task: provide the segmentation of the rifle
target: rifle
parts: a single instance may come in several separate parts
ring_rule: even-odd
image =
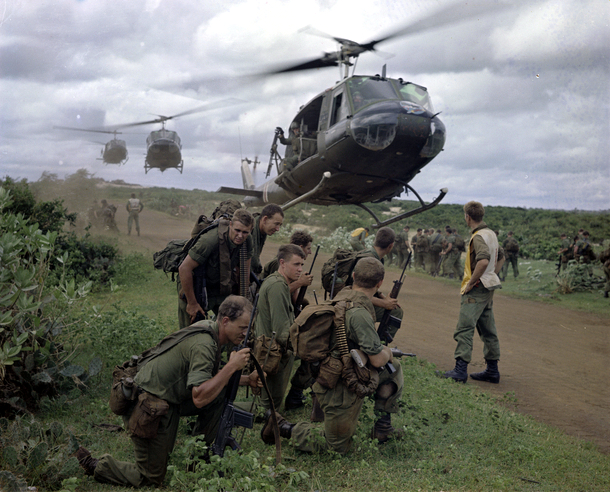
[[[557,277],[560,273],[562,261],[562,255],[563,254],[559,253],[558,260],[556,265],[557,269],[556,276]]]
[[[307,286],[305,285],[300,288],[295,304],[295,317],[299,315],[302,310],[302,306],[305,294],[307,290]],[[312,261],[312,263],[308,275],[311,275],[313,268],[315,262],[321,245],[318,245]]]
[[[440,274],[440,270],[443,260],[445,259],[445,255],[441,255],[438,263],[435,270],[432,275],[434,277],[438,276],[439,272]]]
[[[394,337],[390,334],[389,329],[391,327],[399,328],[401,324],[401,320],[391,315],[391,311],[386,309],[380,322],[378,330],[378,335],[382,342],[391,343]],[[411,257],[411,252],[409,252],[408,258],[403,269],[399,280],[395,280],[393,288],[389,295],[389,298],[396,299],[400,291],[403,284],[403,280],[408,263],[409,264]]]
[[[212,452],[216,455],[223,457],[226,446],[230,446],[233,450],[237,450],[241,449],[235,437],[231,434],[234,426],[241,426],[245,428],[253,428],[254,414],[235,407],[234,402],[239,386],[242,370],[233,373],[227,385],[225,400],[225,404],[214,442],[211,447]],[[237,351],[242,350],[247,345],[256,311],[258,300],[258,293],[254,301],[246,336],[240,345],[233,350]]]

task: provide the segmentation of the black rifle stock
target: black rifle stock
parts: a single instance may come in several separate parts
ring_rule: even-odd
[[[386,309],[380,322],[378,329],[378,334],[382,342],[390,343],[393,341],[393,337],[389,331],[389,327],[393,327],[400,328],[401,320],[390,315],[391,311]],[[403,280],[408,263],[409,264],[411,257],[411,253],[410,251],[407,260],[400,276],[399,280],[395,280],[392,290],[389,295],[390,298],[395,299],[397,298],[403,284]]]
[[[239,386],[242,370],[233,373],[227,385],[225,400],[225,404],[218,428],[215,440],[211,447],[212,452],[216,455],[223,456],[226,446],[230,446],[234,450],[241,449],[232,432],[234,426],[240,426],[246,428],[253,428],[254,414],[234,407],[234,402]],[[252,311],[247,331],[246,336],[240,345],[234,349],[238,351],[246,347],[248,342],[257,307],[258,299],[258,293],[254,300]]]
[[[303,301],[307,290],[307,286],[305,285],[300,288],[299,293],[296,300],[295,307],[295,317],[301,314]],[[315,262],[320,248],[319,244],[316,249],[308,275],[311,275],[313,268]]]

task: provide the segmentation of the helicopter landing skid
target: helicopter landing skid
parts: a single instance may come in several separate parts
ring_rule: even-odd
[[[442,188],[438,197],[432,202],[426,205],[419,195],[415,191],[411,186],[407,185],[405,186],[416,195],[420,202],[421,206],[417,208],[388,219],[384,221],[380,221],[376,214],[364,204],[356,204],[361,208],[366,211],[375,219],[376,223],[372,227],[376,229],[385,226],[423,212],[436,206],[444,197],[448,193],[448,188]]]

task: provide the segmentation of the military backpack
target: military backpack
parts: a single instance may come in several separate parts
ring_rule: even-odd
[[[217,228],[221,219],[231,219],[234,212],[241,207],[241,203],[234,199],[230,199],[223,202],[215,209],[210,218],[204,215],[200,215],[191,233],[191,239],[179,239],[171,240],[164,249],[153,254],[153,264],[155,269],[159,269],[167,273],[172,273],[172,280],[174,280],[174,274],[178,272],[179,267],[191,248],[195,245],[200,236],[212,229]]]
[[[360,251],[354,251],[342,248],[337,248],[332,257],[323,264],[321,272],[321,279],[322,285],[327,293],[333,294],[333,297],[346,286],[351,284],[351,275],[358,260],[364,257],[372,256],[370,252],[366,250]],[[335,279],[335,272],[336,270],[336,281]],[[333,281],[335,285],[333,290]]]
[[[463,252],[465,252],[466,251],[464,239],[460,236],[459,235],[455,235],[455,243],[454,243],[458,251]]]

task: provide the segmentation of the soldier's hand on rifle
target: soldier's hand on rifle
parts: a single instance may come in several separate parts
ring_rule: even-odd
[[[234,372],[244,369],[248,363],[250,358],[250,348],[247,347],[238,351],[233,351],[230,353],[230,357],[227,365],[234,365]]]
[[[381,307],[382,307],[387,310],[393,310],[399,307],[398,300],[393,298],[387,297],[382,294],[378,292],[377,297],[379,298]]]
[[[202,307],[197,303],[193,303],[195,304],[187,304],[186,309],[187,314],[190,316],[191,323],[195,322],[196,317],[199,312],[205,320],[206,314]]]
[[[309,286],[312,284],[313,280],[314,277],[305,272],[303,272],[299,278],[299,279],[295,281],[296,283],[299,287],[304,286]]]

